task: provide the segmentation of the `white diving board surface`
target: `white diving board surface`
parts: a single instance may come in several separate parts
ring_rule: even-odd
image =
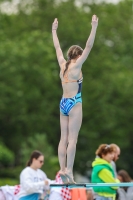
[[[109,187],[107,186],[112,187],[130,187],[132,186],[133,188],[133,182],[125,182],[127,183],[123,182],[125,183],[83,183],[69,184],[50,184],[51,189],[53,187],[60,187],[75,188],[88,188],[97,187],[101,187],[105,186],[103,187]]]

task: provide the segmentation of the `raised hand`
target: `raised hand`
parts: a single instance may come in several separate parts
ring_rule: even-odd
[[[53,23],[52,26],[52,30],[57,30],[58,26],[58,22],[57,18],[55,18]]]
[[[97,27],[98,25],[98,17],[95,15],[92,16],[92,20],[91,24],[92,26]]]

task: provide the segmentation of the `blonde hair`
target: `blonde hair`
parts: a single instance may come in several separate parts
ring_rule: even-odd
[[[76,45],[74,45],[70,47],[67,52],[67,59],[68,59],[65,66],[66,67],[64,71],[63,75],[63,77],[68,69],[68,67],[71,61],[71,59],[75,59],[77,56],[82,55],[83,50],[80,46]]]
[[[102,155],[108,155],[106,154],[111,153],[115,151],[114,147],[110,146],[112,145],[105,144],[101,144],[98,148],[95,153],[96,155],[102,158]]]

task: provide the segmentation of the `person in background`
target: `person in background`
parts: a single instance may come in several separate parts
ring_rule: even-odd
[[[111,145],[105,144],[101,144],[96,151],[96,157],[92,164],[93,169],[92,170],[91,182],[94,183],[117,183],[120,181],[117,179],[115,179],[115,176],[114,171],[112,167],[111,162],[113,160],[114,156],[114,150],[115,150]],[[93,188],[95,193],[96,193],[95,198],[97,200],[114,200],[116,195],[116,191],[118,187],[111,187],[108,186],[104,187],[95,187]]]
[[[126,170],[119,170],[117,174],[117,178],[121,181],[119,182],[132,182],[133,180],[132,179]]]
[[[87,196],[87,200],[93,200],[94,198],[94,193],[92,189],[87,189],[86,192]]]
[[[120,154],[120,148],[117,144],[111,143],[113,144],[109,144],[115,149],[114,153],[114,157],[112,161],[111,160],[111,164],[113,168],[115,174],[115,178],[117,178],[117,171],[116,162],[119,158]],[[116,190],[116,198],[118,198],[119,194]]]
[[[113,143],[111,144],[110,144],[114,149],[114,157],[112,161],[111,162],[115,175],[116,178],[117,176],[117,171],[116,166],[116,162],[119,158],[120,154],[120,147],[117,145]]]
[[[27,167],[24,169],[22,171],[20,175],[20,186],[21,184],[19,195],[19,200],[39,200],[41,195],[42,193],[43,195],[44,190],[49,190],[49,185],[52,181],[51,180],[47,178],[46,174],[40,169],[42,166],[44,162],[44,156],[40,151],[34,150],[36,151],[33,151],[27,164]]]
[[[61,136],[58,149],[58,154],[60,166],[60,175],[64,183],[75,183],[73,176],[73,167],[76,150],[76,146],[79,132],[82,122],[82,96],[81,94],[83,77],[82,72],[82,66],[89,54],[93,46],[94,41],[98,24],[98,17],[93,14],[91,23],[92,27],[91,32],[87,40],[86,45],[84,49],[77,45],[74,45],[70,47],[67,53],[67,60],[64,58],[57,34],[58,21],[56,17],[52,25],[52,31],[53,41],[56,52],[57,57],[60,68],[60,76],[62,84],[63,91],[63,95],[60,102],[60,120],[61,132]]]
[[[133,186],[129,186],[131,187],[122,187],[118,188],[118,196],[117,200],[133,200]],[[132,178],[130,176],[126,170],[120,170],[119,172],[118,170],[117,177],[120,181],[120,182],[124,183],[128,183],[133,182]]]

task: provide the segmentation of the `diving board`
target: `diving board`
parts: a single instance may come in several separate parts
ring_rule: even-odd
[[[57,187],[55,188],[60,187],[75,188],[88,188],[99,187],[104,187],[102,186],[106,187],[110,186],[108,187],[130,187],[132,186],[133,188],[133,182],[125,182],[127,183],[123,182],[125,183],[84,183],[70,184],[50,184],[51,189],[53,187]]]

